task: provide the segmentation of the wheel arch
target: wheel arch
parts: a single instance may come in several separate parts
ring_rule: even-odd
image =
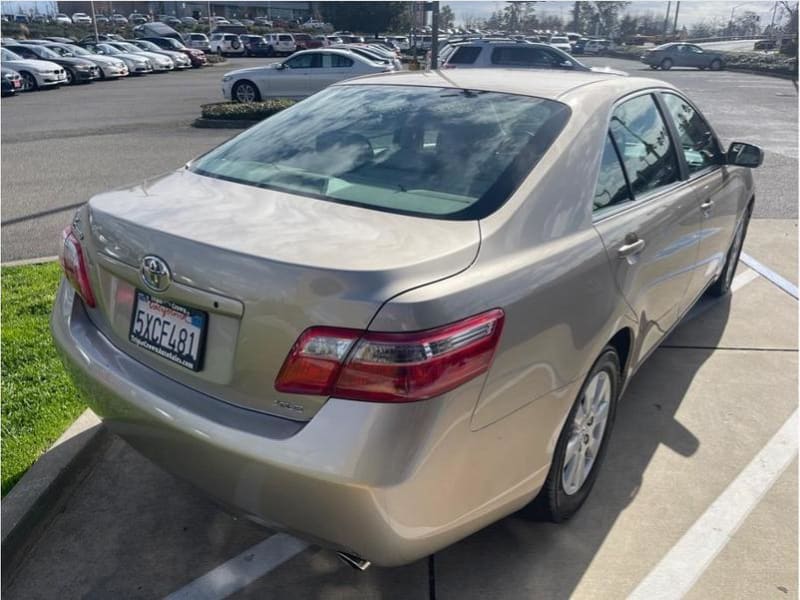
[[[238,86],[246,83],[252,85],[256,92],[257,96],[256,101],[261,101],[263,98],[259,85],[254,81],[246,78],[242,78],[235,81],[231,88],[231,96],[235,99],[235,92]]]

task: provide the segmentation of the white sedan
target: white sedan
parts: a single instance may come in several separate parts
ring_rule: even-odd
[[[222,79],[222,88],[225,99],[246,102],[258,101],[266,97],[303,98],[309,96],[336,82],[358,76],[395,70],[394,67],[376,63],[347,50],[327,49],[300,51],[284,61],[267,65],[237,70],[225,74]]]
[[[6,48],[0,48],[0,58],[3,66],[17,71],[22,79],[22,91],[30,91],[45,87],[56,86],[67,83],[67,77],[64,68],[55,63],[44,60],[25,59]]]

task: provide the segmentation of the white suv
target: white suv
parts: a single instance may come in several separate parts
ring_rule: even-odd
[[[445,46],[440,53],[440,66],[445,69],[460,68],[518,68],[551,69],[582,71],[595,71],[626,76],[624,72],[606,68],[594,68],[584,65],[567,53],[548,44],[540,43],[501,41],[477,40]]]
[[[216,53],[221,55],[226,54],[244,54],[245,50],[243,45],[238,35],[229,33],[212,33],[209,43],[209,52]]]
[[[268,55],[279,54],[293,54],[297,49],[296,43],[292,34],[282,33],[276,33],[274,34],[268,34],[264,36],[268,49]]]

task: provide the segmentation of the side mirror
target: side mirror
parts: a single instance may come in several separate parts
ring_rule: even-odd
[[[279,63],[276,65],[276,69],[279,70],[283,70],[289,68],[285,63]]]
[[[727,163],[733,165],[751,168],[758,168],[763,162],[764,155],[762,150],[757,146],[751,144],[740,142],[732,142],[727,153]]]
[[[562,68],[568,69],[572,69],[574,68],[574,64],[570,61],[565,60],[559,64],[559,67]]]

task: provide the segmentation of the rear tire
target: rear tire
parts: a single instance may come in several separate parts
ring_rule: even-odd
[[[738,226],[730,247],[726,256],[726,262],[724,267],[717,280],[708,289],[708,294],[715,297],[720,297],[729,293],[736,270],[752,212],[752,204],[747,209],[741,221]]]
[[[671,69],[673,65],[673,61],[669,58],[665,58],[660,64],[661,69],[666,71]]]
[[[721,70],[722,66],[722,62],[718,59],[714,59],[711,63],[709,68],[713,71],[717,71]]]
[[[587,498],[596,479],[606,452],[607,444],[614,422],[621,381],[619,356],[613,347],[606,346],[592,368],[584,383],[560,433],[547,479],[540,493],[530,506],[535,516],[558,523],[568,520],[577,512]]]

